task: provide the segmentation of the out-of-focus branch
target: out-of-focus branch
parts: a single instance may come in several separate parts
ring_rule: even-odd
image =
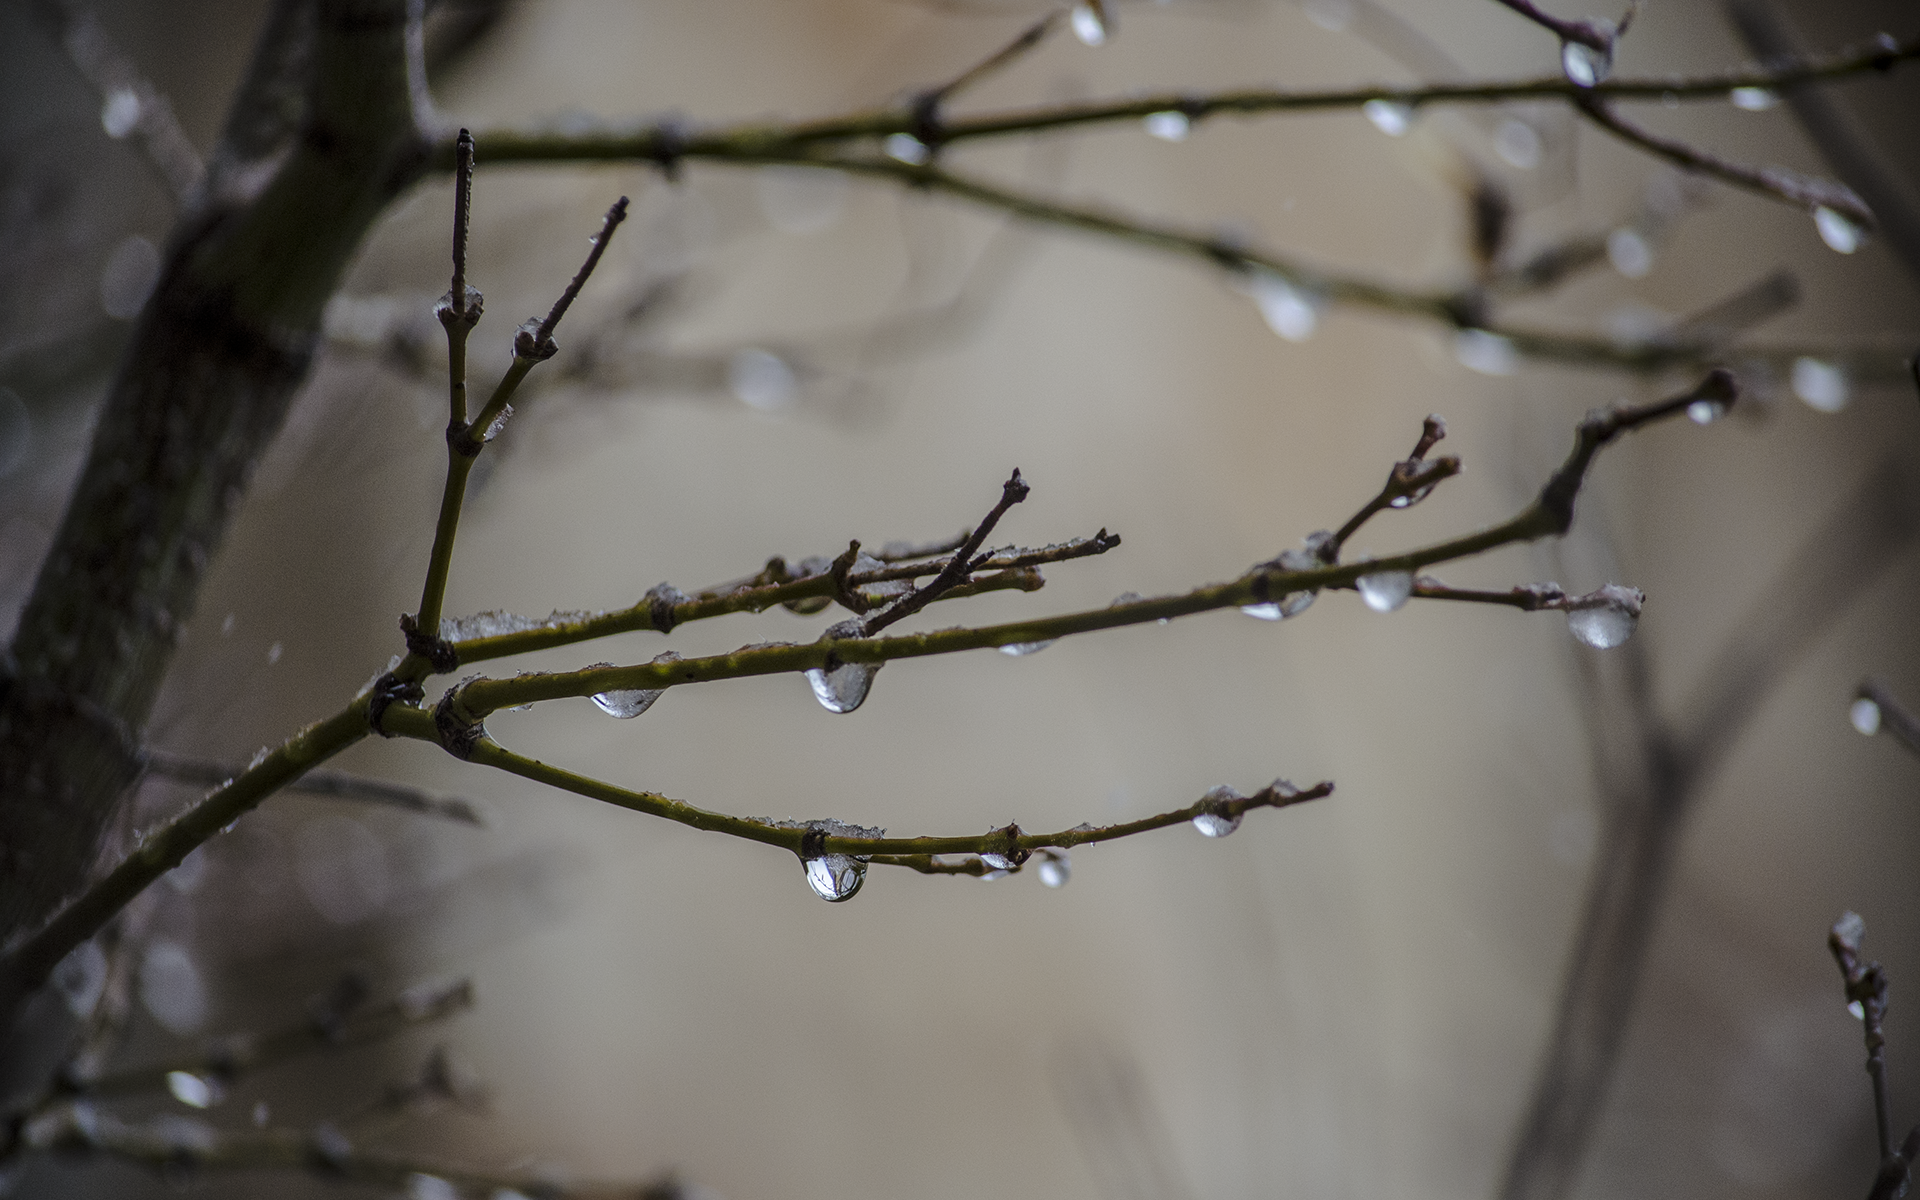
[[[1838,98],[1822,87],[1798,81],[1779,85],[1791,109],[1834,171],[1866,201],[1878,220],[1879,231],[1916,284],[1920,282],[1920,204],[1882,154],[1878,152]],[[1731,0],[1727,8],[1738,31],[1751,49],[1766,62],[1788,62],[1804,52],[1804,43],[1780,9],[1768,0]]]
[[[102,124],[113,138],[135,137],[145,157],[170,190],[177,204],[184,206],[192,201],[204,179],[205,169],[199,153],[185,133],[165,96],[153,87],[128,56],[116,46],[94,12],[74,0],[36,0],[36,12],[55,33],[72,62],[102,98]]]
[[[440,795],[427,790],[337,771],[315,770],[284,786],[284,791],[369,803],[478,826],[486,824],[477,807],[466,798]],[[149,750],[145,757],[146,772],[150,775],[189,785],[218,788],[242,774],[245,768],[230,764]]]
[[[1861,681],[1855,699],[1872,705],[1872,732],[1886,732],[1914,755],[1920,755],[1920,717],[1899,702],[1889,689],[1877,680],[1869,679]],[[1856,727],[1862,727],[1856,720]]]

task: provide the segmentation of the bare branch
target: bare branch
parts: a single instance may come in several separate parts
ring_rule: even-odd
[[[440,795],[427,790],[335,771],[318,770],[309,772],[285,786],[282,790],[380,805],[477,826],[486,824],[477,807],[466,798]],[[218,789],[244,772],[244,767],[150,750],[144,755],[147,774],[186,784]]]
[[[1855,699],[1873,704],[1874,732],[1885,731],[1914,755],[1920,755],[1920,717],[1899,702],[1885,685],[1875,679],[1862,680]]]

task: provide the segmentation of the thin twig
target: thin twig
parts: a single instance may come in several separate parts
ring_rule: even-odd
[[[928,114],[931,138],[922,137],[930,145],[937,145],[940,139],[938,128],[938,107],[961,91],[1006,67],[1039,45],[1058,24],[1060,12],[1056,10],[1048,13],[1026,29],[1008,44],[945,83],[919,93],[915,98],[915,108]]]
[[[1857,698],[1871,701],[1878,710],[1878,729],[1888,733],[1905,748],[1916,755],[1920,755],[1920,718],[1899,702],[1885,685],[1874,679],[1862,680],[1856,694]]]
[[[466,798],[439,795],[431,791],[331,770],[314,770],[285,786],[284,791],[331,797],[374,804],[477,826],[486,824],[477,807]],[[241,774],[245,768],[212,760],[198,759],[150,750],[144,756],[147,774],[190,785],[218,788]]]
[[[1445,421],[1437,415],[1429,415],[1424,421],[1422,433],[1409,457],[1393,466],[1382,490],[1332,535],[1330,551],[1335,557],[1348,539],[1373,516],[1389,507],[1408,507],[1422,498],[1442,480],[1459,473],[1460,459],[1449,456],[1427,462],[1425,454],[1446,435]]]
[[[1828,941],[1829,947],[1843,976],[1844,994],[1861,1021],[1867,1057],[1866,1070],[1870,1078],[1873,1093],[1880,1160],[1884,1163],[1895,1154],[1890,1105],[1886,1076],[1884,1022],[1887,1005],[1887,980],[1879,962],[1862,960],[1861,945],[1865,930],[1864,921],[1855,913],[1847,912],[1831,927]]]
[[[868,636],[922,609],[929,603],[967,579],[972,572],[985,566],[985,557],[976,563],[972,558],[1006,511],[1026,498],[1030,491],[1016,467],[1004,485],[1001,498],[963,544],[929,582],[915,588],[884,609],[869,616],[861,625],[861,636]]]

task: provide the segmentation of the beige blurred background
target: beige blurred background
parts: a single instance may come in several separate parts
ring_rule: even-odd
[[[352,959],[386,985],[471,974],[479,1005],[452,1025],[324,1068],[266,1076],[210,1115],[239,1123],[256,1097],[297,1123],[349,1106],[442,1038],[492,1086],[493,1114],[426,1116],[374,1141],[595,1176],[677,1173],[726,1197],[967,1196],[986,1190],[1083,1199],[1487,1195],[1495,1189],[1548,1025],[1599,823],[1574,645],[1559,615],[1417,603],[1386,617],[1338,593],[1280,626],[1223,613],[1064,642],[1028,659],[982,653],[890,665],[856,714],[827,714],[795,677],[684,688],[629,723],[577,701],[493,719],[502,742],[590,774],[728,811],[950,833],[1131,818],[1187,803],[1211,786],[1337,780],[1333,799],[1252,819],[1224,843],[1178,829],[1077,853],[1066,889],[875,870],[853,903],[822,905],[786,856],[467,769],[416,743],[363,744],[340,765],[477,798],[492,822],[481,832],[297,797],[275,798],[148,913],[151,935],[186,947],[205,982],[179,1034],[271,1025]],[[1119,551],[1049,571],[1046,591],[939,606],[922,627],[1067,610],[1229,578],[1362,504],[1434,411],[1467,470],[1418,509],[1370,524],[1355,545],[1384,553],[1498,520],[1526,501],[1588,407],[1657,392],[1626,376],[1530,366],[1496,377],[1462,368],[1442,330],[1334,309],[1308,342],[1282,341],[1218,271],[1082,236],[1022,228],[941,198],[694,165],[677,185],[643,169],[482,170],[476,189],[479,378],[503,364],[507,332],[565,283],[604,204],[628,192],[636,210],[559,340],[604,348],[594,375],[546,380],[464,518],[449,610],[621,607],[664,578],[688,590],[846,543],[939,538],[978,518],[1015,465],[1035,488],[995,536],[1033,545],[1113,528]],[[1920,704],[1919,555],[1903,551],[1779,678],[1693,815],[1581,1195],[1855,1196],[1871,1178],[1871,1104],[1823,934],[1842,909],[1858,909],[1892,978],[1897,1120],[1920,1117],[1920,761],[1847,727],[1846,702],[1868,672]],[[208,586],[152,731],[159,746],[237,760],[348,697],[399,645],[393,619],[415,603],[442,468],[432,342],[424,374],[352,340],[378,340],[444,290],[448,187],[436,182],[399,206],[367,246],[335,321],[340,336],[258,479]],[[1521,249],[1629,216],[1658,167],[1547,109],[1540,166],[1502,166],[1471,112],[1429,114],[1396,140],[1354,113],[1205,123],[1176,145],[1127,127],[965,153],[957,160],[1051,193],[1245,232],[1308,261],[1418,285],[1466,278],[1458,155],[1474,155],[1519,197]],[[1920,449],[1913,391],[1862,390],[1842,413],[1815,413],[1784,389],[1742,420],[1663,427],[1608,452],[1565,547],[1506,550],[1443,572],[1455,584],[1640,585],[1660,705],[1682,713],[1700,671],[1790,556],[1880,461]],[[675,113],[697,122],[863,108],[951,74],[1010,38],[1037,8],[957,3],[528,0],[436,86],[446,116],[475,124]],[[8,251],[55,283],[5,300],[19,344],[75,329],[110,340],[96,281],[124,236],[165,234],[166,204],[47,39],[13,16]],[[1780,267],[1804,284],[1804,301],[1753,340],[1914,343],[1920,296],[1882,245],[1838,257],[1798,212],[1715,187],[1636,280],[1602,266],[1529,313],[1588,329],[1694,310]],[[1093,50],[1064,35],[963,102],[963,109],[1171,87],[1322,86],[1414,76],[1318,8],[1253,1],[1123,6],[1117,39]],[[207,146],[252,35],[254,4],[103,5],[108,24]],[[0,482],[0,622],[11,624],[78,458],[93,376],[11,382],[31,419],[31,454]],[[1551,71],[1552,39],[1482,0],[1393,5],[1473,75]],[[1622,74],[1699,70],[1746,57],[1716,5],[1658,3],[1623,43]],[[770,612],[541,657],[531,668],[811,638],[832,619]],[[1736,156],[1820,168],[1791,114],[1699,105],[1646,118]],[[1912,72],[1840,90],[1912,181]],[[1912,25],[1905,5],[1793,5],[1821,45]],[[122,1168],[63,1168],[29,1176],[32,1189],[130,1194],[147,1183]],[[280,1194],[274,1182],[206,1180],[214,1194]],[[185,797],[156,787],[142,801],[156,816]]]

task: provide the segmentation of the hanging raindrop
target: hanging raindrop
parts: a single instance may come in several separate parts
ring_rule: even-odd
[[[1568,609],[1569,629],[1575,638],[1585,645],[1597,649],[1613,649],[1627,641],[1635,631],[1644,601],[1644,595],[1637,589],[1609,583],[1590,595],[1573,601],[1580,606]]]
[[[1255,270],[1245,286],[1246,293],[1252,297],[1269,327],[1286,341],[1299,342],[1307,340],[1316,331],[1320,313],[1320,303],[1309,292],[1297,287],[1276,273],[1266,270]]]
[[[1854,729],[1862,735],[1871,736],[1877,734],[1882,722],[1882,709],[1871,697],[1860,697],[1853,701],[1849,710],[1849,719]]]
[[[1374,611],[1382,613],[1394,612],[1404,606],[1411,594],[1413,586],[1413,575],[1407,571],[1385,571],[1359,577],[1356,581],[1356,586],[1367,606]]]
[[[1242,606],[1240,612],[1260,620],[1277,621],[1294,616],[1304,611],[1312,604],[1316,594],[1314,590],[1308,589],[1285,594],[1277,600]],[[1308,538],[1306,548],[1283,551],[1277,558],[1278,566],[1287,571],[1301,571],[1314,570],[1326,564],[1317,551],[1325,534],[1317,534]]]
[[[168,1089],[177,1100],[191,1107],[204,1109],[215,1103],[218,1097],[215,1085],[208,1080],[189,1071],[175,1070],[167,1073],[166,1080]]]
[[[628,689],[624,690],[612,690],[595,694],[591,697],[592,701],[600,710],[617,719],[632,719],[647,711],[666,689]],[[655,657],[652,662],[656,664],[680,661],[681,657],[677,652],[667,651]],[[612,668],[612,663],[596,663],[593,668]]]
[[[1708,425],[1724,416],[1728,410],[1726,402],[1716,398],[1701,398],[1691,402],[1686,409],[1688,418],[1698,425]]]
[[[1366,102],[1362,109],[1364,115],[1379,131],[1393,137],[1403,136],[1409,130],[1413,116],[1413,109],[1405,104],[1377,98]]]
[[[1610,77],[1613,67],[1612,30],[1610,22],[1593,21],[1607,41],[1607,49],[1597,49],[1581,42],[1570,40],[1564,42],[1562,49],[1562,67],[1567,79],[1578,87],[1590,89]]]
[[[1829,248],[1840,254],[1853,254],[1865,239],[1865,230],[1851,219],[1832,209],[1821,206],[1814,209],[1813,218],[1819,236]]]
[[[1202,797],[1202,809],[1193,816],[1192,823],[1201,834],[1210,838],[1220,838],[1228,836],[1240,826],[1243,814],[1229,811],[1229,803],[1243,798],[1236,790],[1226,786],[1212,788]]]
[[[124,138],[134,131],[143,113],[143,103],[138,93],[131,89],[122,87],[112,90],[105,99],[101,112],[101,124],[108,136],[117,140]]]
[[[926,144],[909,133],[895,133],[887,137],[883,143],[883,151],[889,157],[909,165],[923,165],[931,159],[931,150]]]
[[[1039,860],[1036,866],[1036,871],[1042,884],[1050,888],[1062,888],[1068,883],[1071,873],[1071,867],[1067,852],[1063,850],[1042,849],[1039,853]]]
[[[860,707],[868,695],[873,679],[882,664],[847,663],[831,660],[829,668],[813,668],[806,671],[806,676],[819,703],[831,713],[849,713]],[[824,633],[822,641],[859,636],[860,624],[857,620],[835,624]]]
[[[1744,111],[1755,112],[1765,111],[1774,107],[1778,102],[1778,95],[1768,88],[1747,86],[1733,88],[1728,95],[1733,106]]]
[[[1191,125],[1190,119],[1182,112],[1175,110],[1168,110],[1149,114],[1143,120],[1143,127],[1146,133],[1158,139],[1171,142],[1182,142],[1189,136]]]
[[[1506,337],[1480,329],[1465,329],[1455,335],[1455,358],[1464,366],[1479,373],[1496,376],[1513,375],[1518,368],[1518,353],[1512,341]]]
[[[826,854],[805,860],[805,871],[808,884],[817,895],[831,903],[845,902],[861,888],[868,864],[851,856],[836,854]]]
[[[1791,387],[1795,394],[1810,407],[1822,413],[1837,413],[1846,407],[1851,398],[1850,382],[1846,369],[1840,365],[1809,357],[1800,357],[1794,361],[1791,371]]]
[[[1072,8],[1070,23],[1075,36],[1085,45],[1095,47],[1104,45],[1114,34],[1112,14],[1103,0],[1083,0]]]
[[[1640,232],[1631,227],[1622,227],[1612,231],[1608,237],[1606,246],[1610,264],[1623,276],[1630,279],[1638,279],[1647,275],[1653,267],[1653,251],[1651,246]]]

